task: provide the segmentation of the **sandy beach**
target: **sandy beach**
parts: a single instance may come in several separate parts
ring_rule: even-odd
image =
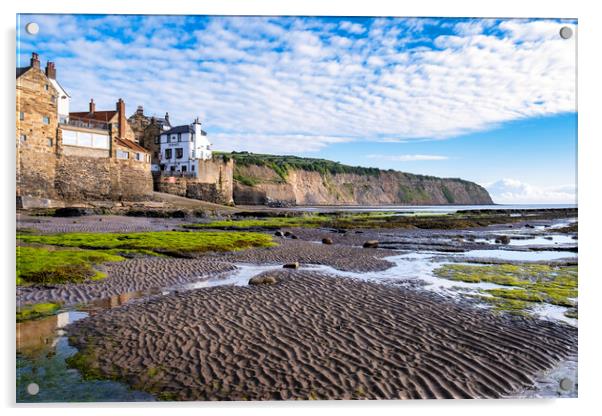
[[[497,398],[531,385],[535,374],[575,351],[577,331],[569,326],[535,321],[531,319],[502,317],[465,307],[436,296],[388,286],[299,271],[283,271],[272,274],[280,281],[274,285],[239,287],[219,287],[166,296],[143,303],[133,303],[78,322],[68,328],[73,343],[93,359],[95,368],[106,377],[123,379],[136,388],[161,393],[160,397],[181,400],[363,399],[454,398]]]
[[[21,305],[58,301],[63,311],[80,311],[85,315],[60,327],[77,351],[67,366],[78,369],[87,378],[112,380],[161,400],[229,400],[499,398],[530,394],[542,375],[577,355],[577,327],[562,321],[523,314],[517,316],[482,307],[475,296],[460,297],[463,282],[438,282],[431,272],[436,265],[474,261],[481,265],[497,263],[495,259],[471,258],[462,254],[478,248],[493,254],[533,255],[554,253],[576,255],[576,233],[564,235],[548,231],[564,225],[566,218],[538,222],[464,230],[374,229],[283,228],[279,237],[274,230],[264,230],[278,245],[231,252],[190,253],[188,257],[157,257],[142,255],[98,266],[108,277],[77,284],[33,285],[17,287],[17,303]],[[157,230],[181,226],[181,220],[106,216],[102,218],[81,217],[71,222],[62,218],[42,218],[43,232],[78,231],[102,231]],[[248,278],[256,275],[273,277],[275,284],[247,285]],[[516,244],[501,245],[493,241],[501,234],[511,235]],[[379,248],[362,248],[363,241],[379,239]],[[284,269],[282,265],[299,262],[299,269]],[[560,264],[576,263],[576,258],[556,262]],[[552,317],[567,318],[552,309]],[[428,290],[440,283],[445,290]],[[321,239],[330,239],[332,244],[323,244]],[[28,226],[36,224],[30,216]]]

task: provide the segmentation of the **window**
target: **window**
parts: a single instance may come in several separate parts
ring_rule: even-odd
[[[174,172],[175,170],[175,166],[171,166],[170,169],[170,171]]]
[[[116,153],[118,159],[128,159],[129,157],[129,152],[121,150],[118,149]]]
[[[43,123],[47,125],[48,123],[49,125],[50,121],[49,117],[45,116],[42,119]]]
[[[27,138],[28,137],[24,134],[21,134],[20,137],[20,141],[22,142],[26,142]]]
[[[182,166],[181,169],[182,172],[186,172],[187,171],[187,167],[186,166]]]
[[[179,159],[183,158],[183,148],[178,148],[174,149],[176,150],[176,158]]]
[[[49,90],[49,86],[47,83],[45,86],[45,90]]]
[[[19,120],[21,120],[21,121],[25,119],[25,114],[24,112],[20,112],[19,115]]]
[[[144,155],[142,153],[138,152],[136,154],[136,160],[140,161],[144,161]]]
[[[155,145],[156,144],[160,144],[160,136],[156,136],[154,140]]]
[[[182,134],[180,133],[178,133],[177,137],[177,141],[180,142],[182,141]]]
[[[165,158],[167,159],[171,159],[172,157],[172,149],[166,149],[165,152]]]
[[[194,173],[195,167],[194,165],[193,165],[191,165],[191,171],[193,171]]]
[[[178,136],[174,135],[172,136],[171,137],[171,142],[175,142],[177,141],[177,137]]]
[[[51,138],[47,138],[47,141],[48,147],[52,147],[53,145],[53,139]]]
[[[160,164],[160,170],[163,171],[165,170],[165,164]]]

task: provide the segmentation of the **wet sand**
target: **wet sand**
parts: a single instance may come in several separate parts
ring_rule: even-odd
[[[143,303],[131,303],[79,321],[68,327],[72,341],[82,351],[92,351],[102,375],[123,379],[136,388],[162,394],[161,398],[181,400],[359,399],[456,398],[492,398],[506,396],[530,386],[536,373],[552,367],[562,358],[576,353],[577,331],[570,326],[526,318],[499,316],[422,292],[308,272],[283,270],[269,273],[281,280],[275,285],[209,288],[153,298]]]
[[[387,270],[393,263],[381,258],[395,253],[388,250],[369,250],[360,248],[318,244],[296,240],[284,239],[275,239],[280,245],[276,247],[252,249],[230,253],[214,253],[200,254],[196,259],[183,259],[159,257],[151,257],[131,259],[116,263],[111,263],[101,267],[109,276],[101,281],[77,284],[39,286],[17,288],[17,304],[56,301],[69,305],[136,291],[146,291],[180,285],[217,276],[221,274],[236,269],[235,263],[280,264],[296,262],[303,264],[314,264],[327,265],[343,271],[368,271]]]

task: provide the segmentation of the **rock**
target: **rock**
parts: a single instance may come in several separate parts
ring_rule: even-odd
[[[509,244],[510,240],[511,239],[507,236],[506,235],[502,236],[499,236],[499,237],[495,239],[495,242],[499,244]]]
[[[300,267],[299,262],[296,262],[292,263],[288,263],[283,265],[283,268],[292,269],[298,269]]]
[[[265,275],[261,276],[255,276],[250,279],[248,283],[250,285],[270,285],[275,284],[279,281],[276,277],[269,275]]]
[[[323,245],[324,244],[330,245],[333,244],[333,240],[329,238],[323,238],[322,241]]]
[[[379,244],[378,240],[368,240],[363,244],[363,248],[378,248]]]
[[[293,234],[291,234],[290,237],[292,239],[298,239],[298,236],[297,236]]]
[[[277,231],[273,234],[278,237],[283,237],[283,233],[281,231]]]
[[[57,208],[54,213],[55,218],[56,217],[76,217],[83,216],[87,214],[86,210],[82,208],[70,207],[66,207],[64,208]]]
[[[284,231],[284,236],[288,237],[293,235],[290,231],[286,231],[285,233]]]
[[[529,224],[525,224],[525,228],[529,228],[532,229],[536,228],[534,226]]]

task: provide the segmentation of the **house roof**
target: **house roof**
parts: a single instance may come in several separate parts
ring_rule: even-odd
[[[108,122],[118,113],[114,109],[109,111],[96,111],[92,113],[90,112],[70,112],[68,115],[82,118],[99,121]]]
[[[16,70],[16,78],[18,78],[30,69],[31,67],[27,66],[29,67],[17,67]]]
[[[178,126],[174,127],[171,129],[160,134],[166,134],[166,135],[170,134],[187,133],[194,133],[194,130],[191,125],[181,125],[183,126]],[[205,131],[201,130],[201,134],[205,136],[208,134]]]
[[[145,148],[134,142],[130,140],[126,139],[115,138],[115,143],[120,146],[125,147],[138,152],[142,152],[149,153],[149,151]]]

